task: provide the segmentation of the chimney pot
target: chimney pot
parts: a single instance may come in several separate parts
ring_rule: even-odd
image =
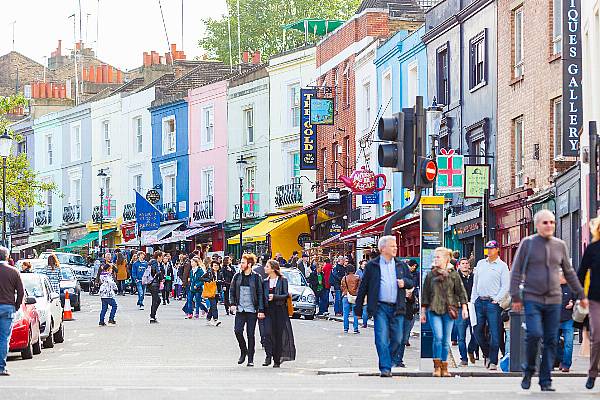
[[[244,51],[242,54],[242,62],[244,63],[248,63],[249,61],[250,55],[249,51]]]
[[[252,64],[257,65],[261,63],[261,53],[260,51],[256,51],[253,53],[252,60]]]

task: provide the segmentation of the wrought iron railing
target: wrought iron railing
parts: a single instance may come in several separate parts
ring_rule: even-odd
[[[23,231],[27,229],[26,218],[26,213],[23,209],[20,214],[14,214],[10,216],[10,228],[11,232],[18,232]]]
[[[94,223],[98,223],[101,221],[102,217],[101,209],[100,206],[94,206],[92,213],[92,220]]]
[[[254,211],[244,211],[242,216],[244,217],[242,218],[253,218],[258,216],[256,212]],[[240,219],[239,214],[240,216],[240,208],[239,204],[234,206],[234,211],[233,220],[238,220]]]
[[[136,219],[136,207],[135,203],[129,203],[124,205],[123,218],[124,221],[131,221]]]
[[[64,207],[63,210],[63,223],[68,224],[82,221],[81,220],[81,206],[77,204],[73,205],[69,205]]]
[[[51,209],[47,209],[45,210],[37,211],[35,215],[35,219],[34,222],[36,226],[43,226],[51,224],[52,220],[52,211]]]
[[[302,184],[297,180],[290,184],[281,185],[276,187],[275,194],[275,203],[277,208],[280,208],[292,205],[298,204],[302,204]]]
[[[161,220],[164,221],[168,221],[177,219],[178,208],[177,203],[173,202],[169,203],[165,203],[157,206],[157,207],[161,213]]]
[[[194,208],[192,218],[194,221],[205,220],[210,220],[214,219],[214,205],[213,196],[210,196],[206,199],[198,202],[194,202]]]

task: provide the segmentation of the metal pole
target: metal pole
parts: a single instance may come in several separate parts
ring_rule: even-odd
[[[3,157],[3,182],[2,205],[2,245],[4,246],[8,245],[6,243],[6,199],[6,157]]]
[[[589,200],[589,207],[590,219],[597,217],[598,203],[598,142],[597,125],[596,121],[589,121],[589,143],[590,148],[589,155],[590,159],[589,192],[590,199]]]
[[[237,0],[237,29],[238,49],[238,60],[239,70],[241,73],[241,66],[242,62],[241,55],[241,40],[240,19],[240,9],[239,0]]]
[[[103,248],[102,247],[102,239],[103,231],[102,233],[103,227],[103,210],[102,208],[104,191],[102,187],[100,189],[100,201],[101,199],[100,206],[100,224],[99,243],[99,258],[102,257]]]
[[[244,179],[240,178],[240,186],[239,207],[239,220],[240,228],[239,226],[240,252],[240,260],[243,253],[243,217],[242,219],[243,213],[243,180]]]

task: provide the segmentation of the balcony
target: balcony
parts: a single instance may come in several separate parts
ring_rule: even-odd
[[[161,221],[167,221],[176,220],[177,218],[178,208],[178,204],[174,202],[170,203],[166,203],[157,206],[158,209],[161,213]]]
[[[198,202],[194,202],[194,208],[192,216],[193,221],[210,220],[214,220],[214,201],[213,196],[210,196],[206,199]]]
[[[81,206],[77,204],[73,205],[69,205],[64,207],[63,210],[63,223],[66,224],[70,224],[78,222],[82,221],[81,220]]]
[[[282,185],[276,187],[275,196],[275,203],[277,208],[284,208],[296,205],[302,205],[302,184],[296,179],[295,182],[290,184]]]
[[[14,214],[10,216],[10,221],[9,223],[11,232],[15,233],[27,230],[26,218],[26,214],[25,210],[22,210],[20,214]]]
[[[240,208],[239,204],[238,204],[234,206],[234,209],[233,220],[238,220],[240,219],[239,214],[240,216]],[[253,211],[248,211],[250,212],[243,212],[243,215],[242,215],[244,219],[250,218],[254,218],[258,216],[258,213],[257,213]]]
[[[123,214],[123,221],[131,221],[136,219],[136,207],[135,203],[128,203],[130,204],[125,204]]]
[[[34,219],[35,226],[39,227],[51,224],[52,220],[52,212],[51,208],[46,210],[38,211],[35,214],[35,221]]]

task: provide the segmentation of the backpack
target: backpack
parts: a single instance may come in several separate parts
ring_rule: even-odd
[[[141,282],[143,285],[147,285],[153,282],[154,278],[151,274],[151,267],[152,266],[148,265],[142,277]]]

